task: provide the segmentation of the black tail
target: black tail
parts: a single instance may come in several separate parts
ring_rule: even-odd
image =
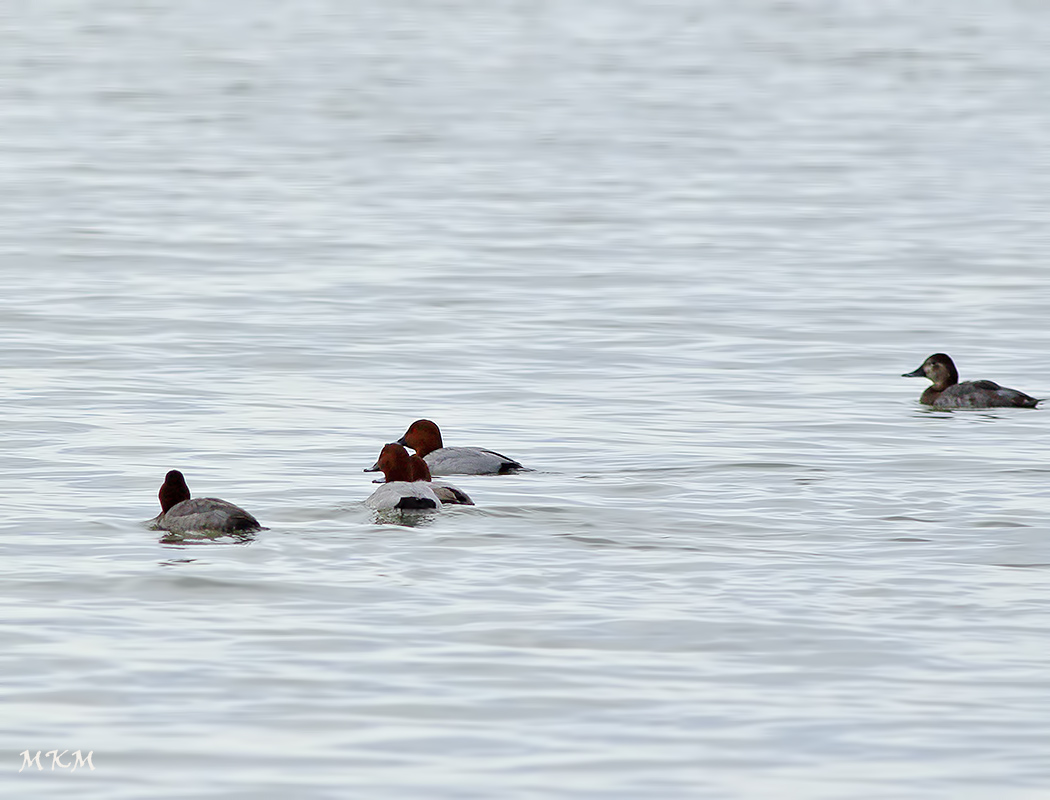
[[[402,510],[417,510],[434,509],[438,506],[432,499],[419,497],[402,497],[395,508]]]

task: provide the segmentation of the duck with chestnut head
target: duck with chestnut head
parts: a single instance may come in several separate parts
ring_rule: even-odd
[[[386,481],[365,500],[366,505],[379,511],[396,510],[439,510],[442,502],[435,493],[429,482],[417,478],[411,459],[406,449],[401,444],[389,443],[384,446],[378,459],[371,471],[382,471]]]
[[[178,533],[193,531],[248,532],[258,531],[262,529],[258,521],[247,511],[229,502],[214,498],[192,498],[183,474],[178,470],[169,470],[159,492],[162,513],[149,522],[153,528]]]
[[[426,419],[421,419],[412,423],[398,443],[413,450],[425,460],[432,475],[439,476],[458,474],[506,474],[526,470],[521,463],[494,451],[483,448],[458,446],[452,447],[444,446],[440,430],[434,422]]]

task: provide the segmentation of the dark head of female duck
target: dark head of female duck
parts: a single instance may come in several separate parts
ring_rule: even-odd
[[[165,480],[159,491],[159,499],[162,509],[162,513],[165,513],[180,502],[190,499],[191,495],[190,491],[183,475],[179,470],[170,470],[166,475]]]
[[[903,374],[902,377],[926,377],[934,384],[930,388],[939,392],[957,383],[959,378],[957,369],[950,357],[943,353],[936,353],[926,358],[920,366],[912,372]]]

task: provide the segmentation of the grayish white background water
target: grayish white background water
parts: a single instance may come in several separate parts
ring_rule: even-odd
[[[5,798],[945,798],[1044,798],[1050,790],[1050,462],[1047,411],[933,412],[916,403],[925,382],[898,378],[936,350],[953,354],[962,372],[1050,398],[1047,247],[1050,6],[1040,2],[490,2],[41,0],[0,6],[0,367],[3,377],[0,533],[0,790]],[[448,444],[488,445],[537,469],[521,476],[460,478],[478,504],[409,526],[376,523],[363,505],[377,451],[422,415],[440,422]],[[167,469],[182,468],[194,493],[243,504],[270,528],[248,541],[165,541],[145,527]],[[21,750],[92,750],[95,770],[22,771]]]

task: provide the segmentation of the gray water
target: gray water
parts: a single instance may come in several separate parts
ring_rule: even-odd
[[[953,354],[962,372],[1050,398],[1048,253],[1050,6],[1040,2],[566,2],[41,0],[0,6],[0,366],[3,376],[0,533],[0,793],[5,798],[1011,798],[1044,798],[1050,790],[1050,497],[1046,410],[933,411],[916,402],[926,382],[899,378],[937,350]],[[447,444],[486,445],[521,460],[535,472],[457,479],[478,504],[396,525],[363,507],[378,450],[420,416],[439,421]],[[269,528],[248,539],[170,539],[147,528],[165,471],[181,468],[194,492],[244,505]],[[93,769],[52,769],[51,749],[91,752]],[[21,751],[42,751],[43,770],[25,766]]]

